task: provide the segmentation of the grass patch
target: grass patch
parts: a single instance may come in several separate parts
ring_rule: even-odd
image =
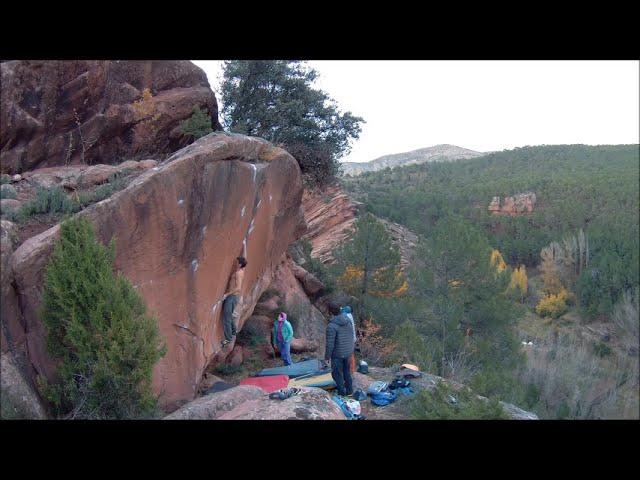
[[[426,420],[443,420],[506,419],[510,418],[497,399],[481,399],[468,390],[455,391],[447,385],[440,383],[434,389],[419,391],[411,401],[410,410],[412,418]]]

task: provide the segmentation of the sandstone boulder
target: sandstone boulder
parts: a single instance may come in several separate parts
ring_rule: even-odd
[[[315,296],[325,288],[324,284],[314,275],[298,265],[294,263],[292,265],[292,271],[294,275],[301,283],[303,287],[306,294],[310,296]]]
[[[216,361],[224,361],[233,344],[221,349],[223,333],[221,318],[222,298],[236,257],[243,252],[248,260],[238,313],[238,331],[252,313],[257,300],[271,282],[274,272],[288,245],[305,230],[301,209],[302,183],[298,164],[288,153],[261,139],[213,132],[179,151],[157,167],[145,171],[124,189],[76,214],[92,221],[100,240],[106,244],[114,235],[117,240],[115,265],[133,284],[145,301],[149,311],[158,318],[160,331],[169,351],[154,368],[153,386],[161,396],[162,407],[170,409],[193,398],[207,365]],[[59,234],[59,225],[27,240],[10,256],[16,292],[20,299],[20,314],[8,314],[2,304],[2,315],[14,326],[21,326],[27,338],[29,356],[36,372],[50,379],[55,375],[55,366],[46,351],[44,330],[37,313],[41,302],[43,272]]]
[[[18,211],[22,205],[20,201],[13,199],[2,199],[0,202],[0,212],[4,214]]]
[[[267,395],[241,403],[231,410],[217,417],[221,420],[342,420],[346,419],[340,408],[332,401],[329,393],[319,388],[302,388],[300,393],[285,400],[271,400]]]
[[[184,146],[191,140],[180,131],[180,123],[191,116],[196,106],[208,110],[213,130],[220,130],[217,104],[204,71],[188,61],[91,61],[85,60],[47,61],[8,61],[0,63],[0,71],[2,88],[0,102],[0,161],[3,172],[18,173],[40,167],[76,164],[114,163],[131,156],[168,154]]]
[[[0,358],[0,417],[4,419],[46,419],[47,415],[40,399],[32,387],[23,376],[10,353],[4,353]]]
[[[200,391],[204,391],[208,389],[216,383],[221,381],[223,380],[219,377],[208,372],[205,372],[202,378],[199,388]]]
[[[240,366],[243,362],[244,359],[242,346],[238,345],[235,345],[231,353],[226,359],[226,363],[235,366]]]
[[[293,273],[294,264],[290,257],[284,255],[275,270],[272,282],[268,288],[278,292],[286,310],[292,318],[294,329],[294,337],[314,342],[318,349],[323,350],[325,344],[326,320],[322,314],[310,301],[306,293]]]
[[[316,351],[318,348],[317,342],[309,340],[302,338],[294,338],[291,342],[290,348],[292,353],[300,353]]]
[[[180,408],[164,418],[166,420],[210,420],[217,419],[226,412],[232,411],[236,406],[262,398],[265,394],[259,387],[247,385],[241,385],[233,388],[201,397],[184,405]]]

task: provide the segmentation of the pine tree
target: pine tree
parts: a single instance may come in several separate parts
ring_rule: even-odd
[[[225,61],[221,91],[222,114],[224,126],[234,132],[264,138],[274,143],[282,144],[298,161],[304,176],[320,183],[331,181],[339,169],[338,158],[348,153],[351,139],[357,139],[361,131],[360,125],[364,120],[348,112],[340,113],[336,104],[326,93],[311,86],[319,74],[300,61],[272,60],[246,61]]]
[[[55,405],[59,413],[75,418],[113,418],[118,419],[147,417],[154,414],[157,401],[151,389],[152,368],[165,352],[155,319],[146,314],[146,306],[129,281],[123,275],[114,273],[112,265],[115,257],[115,244],[113,240],[107,248],[97,241],[91,224],[85,219],[72,219],[61,224],[60,241],[56,246],[46,270],[43,297],[42,319],[48,334],[47,340],[50,353],[60,361],[57,370],[59,380],[58,384],[45,386],[47,396]]]
[[[398,249],[393,243],[383,224],[370,214],[366,214],[355,222],[353,235],[350,239],[336,254],[339,261],[344,267],[344,273],[338,281],[345,290],[357,297],[362,298],[368,295],[372,295],[385,297],[402,295],[406,292],[408,285],[400,269],[400,255]]]

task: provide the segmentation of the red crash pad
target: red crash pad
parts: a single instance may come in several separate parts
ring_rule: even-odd
[[[258,387],[265,391],[266,393],[270,393],[287,387],[289,382],[289,377],[286,375],[271,375],[273,376],[250,377],[244,379],[240,381],[240,385],[253,385]]]

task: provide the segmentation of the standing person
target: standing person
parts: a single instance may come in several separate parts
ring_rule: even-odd
[[[273,344],[277,346],[285,366],[291,365],[292,363],[290,352],[291,341],[293,338],[293,330],[292,326],[288,320],[286,313],[282,312],[278,315],[278,319],[274,322],[273,335]]]
[[[349,306],[345,306],[341,308],[341,312],[347,316],[351,322],[353,330],[354,345],[356,344],[357,338],[356,334],[355,323],[352,313],[352,308]],[[350,368],[351,372],[355,372],[356,368],[355,350],[350,359]]]
[[[324,360],[326,365],[331,361],[332,377],[336,383],[339,395],[343,396],[352,394],[353,390],[350,366],[350,360],[354,350],[354,339],[352,325],[348,317],[340,312],[340,307],[336,303],[332,302],[328,305],[329,312],[333,315],[329,322],[326,332],[326,347]]]
[[[223,307],[223,325],[225,338],[222,341],[222,347],[226,346],[236,334],[236,326],[233,317],[236,306],[239,300],[244,276],[244,269],[247,264],[247,260],[241,256],[236,259],[237,263],[229,281],[227,291],[224,296]]]

